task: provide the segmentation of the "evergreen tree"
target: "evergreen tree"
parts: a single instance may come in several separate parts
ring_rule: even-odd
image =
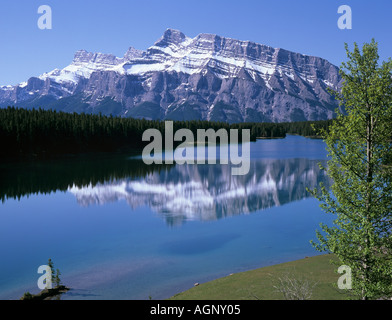
[[[56,269],[56,274],[54,278],[54,282],[57,288],[58,287],[61,285],[61,281],[60,277],[61,273],[59,269]]]
[[[55,282],[55,275],[54,264],[52,260],[50,258],[48,261],[48,266],[50,267],[51,271],[51,278],[52,286]]]
[[[28,110],[12,107],[0,110],[0,161],[16,158],[27,159],[45,158],[67,154],[73,154],[103,152],[132,151],[144,149],[145,144],[142,140],[143,132],[148,129],[155,128],[164,133],[165,125],[164,121],[113,117],[109,117],[100,115],[69,113],[38,109]],[[174,129],[188,128],[196,135],[197,129],[212,129],[216,131],[220,129],[238,129],[241,137],[241,129],[250,129],[252,142],[260,137],[267,138],[283,138],[289,133],[305,135],[312,131],[311,125],[315,124],[319,128],[330,122],[326,121],[289,123],[239,123],[231,124],[220,122],[200,121],[180,121],[174,122]]]

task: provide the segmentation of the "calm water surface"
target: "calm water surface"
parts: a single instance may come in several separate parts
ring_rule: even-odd
[[[324,172],[319,169],[318,163],[326,160],[325,144],[321,141],[292,136],[282,140],[262,140],[251,144],[251,169],[247,176],[232,176],[230,165],[200,165],[146,166],[138,160],[120,159],[71,160],[29,165],[10,165],[1,167],[0,195],[4,202],[0,206],[0,299],[18,299],[27,291],[37,294],[38,267],[51,258],[62,273],[62,281],[73,289],[61,299],[164,299],[200,283],[234,273],[318,254],[310,244],[321,221],[326,222],[328,217],[322,213],[317,200],[311,198],[306,188],[314,188],[321,182],[329,183]]]

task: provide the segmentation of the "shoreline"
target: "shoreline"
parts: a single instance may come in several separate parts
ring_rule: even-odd
[[[120,298],[126,300],[159,300],[166,301],[176,299],[182,300],[181,296],[187,295],[193,291],[205,287],[215,286],[215,283],[219,283],[228,279],[260,272],[271,269],[280,268],[288,265],[301,263],[303,261],[307,261],[311,262],[314,259],[323,259],[323,257],[331,257],[334,255],[324,254],[315,254],[317,255],[303,256],[300,258],[289,259],[282,262],[271,263],[261,267],[249,268],[251,269],[244,268],[238,271],[223,273],[214,277],[213,275],[200,278],[195,277],[194,280],[187,280],[178,282],[174,282],[168,287],[161,287],[161,293],[151,291],[151,295],[145,295],[142,297],[136,299],[124,297]],[[79,288],[72,289],[63,285],[62,286],[49,290],[46,289],[36,294],[30,294],[29,291],[27,296],[15,297],[15,300],[55,300],[56,298],[59,300],[75,300],[72,298],[75,294],[78,295]],[[98,289],[98,293],[105,288],[93,288],[88,289],[94,291]],[[71,296],[67,297],[69,291],[75,292]],[[240,281],[238,284],[238,290],[243,285]],[[220,299],[219,295],[213,299]],[[62,298],[63,293],[65,299]],[[226,295],[229,292],[225,292]],[[115,298],[116,301],[119,298]],[[185,301],[188,298],[184,298]]]
[[[338,262],[337,256],[327,253],[310,257],[306,257],[301,259],[235,273],[203,283],[197,283],[190,289],[178,293],[165,300],[201,300],[203,301],[214,300],[282,300],[284,297],[275,289],[281,277],[289,276],[293,279],[301,282],[308,281],[316,286],[310,299],[323,300],[339,300],[346,299],[350,293],[336,289],[333,284],[339,280],[332,262]]]
[[[61,285],[51,289],[45,289],[40,292],[41,293],[35,294],[31,294],[27,292],[19,299],[21,300],[52,300],[52,298],[56,298],[57,296],[60,300],[61,295],[71,290],[71,289],[63,285]]]

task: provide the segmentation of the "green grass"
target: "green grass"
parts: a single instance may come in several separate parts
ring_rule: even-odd
[[[191,289],[173,296],[170,300],[273,300],[283,300],[285,296],[273,287],[279,285],[279,279],[288,276],[292,279],[303,280],[308,280],[310,284],[315,284],[312,293],[311,299],[318,300],[340,300],[349,298],[347,292],[338,289],[336,285],[340,275],[336,272],[337,266],[330,262],[338,259],[333,255],[322,255],[286,263],[235,274],[196,286]]]

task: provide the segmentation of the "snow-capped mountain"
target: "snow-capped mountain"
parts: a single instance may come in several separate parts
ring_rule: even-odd
[[[324,59],[300,54],[247,41],[241,41],[210,34],[201,34],[191,39],[178,30],[168,29],[156,43],[144,52],[131,47],[122,58],[110,54],[92,53],[83,50],[77,51],[71,64],[63,69],[56,69],[17,85],[0,87],[0,107],[11,105],[29,108],[35,107],[50,108],[70,112],[81,112],[110,114],[138,118],[184,120],[197,119],[233,122],[254,121],[268,121],[279,122],[283,121],[314,120],[331,118],[338,104],[328,92],[327,87],[338,89],[341,81],[338,68]]]
[[[163,170],[155,171],[139,178],[121,179],[104,183],[82,187],[74,186],[69,188],[69,192],[75,196],[79,204],[83,206],[97,205],[124,200],[133,208],[147,206],[161,215],[170,223],[181,223],[187,220],[214,220],[233,215],[246,214],[276,206],[280,206],[293,201],[311,197],[306,188],[315,189],[321,181],[329,188],[330,182],[325,171],[321,170],[318,164],[320,160],[299,159],[285,159],[275,160],[267,159],[252,161],[249,174],[245,176],[231,176],[231,165],[179,165]]]

